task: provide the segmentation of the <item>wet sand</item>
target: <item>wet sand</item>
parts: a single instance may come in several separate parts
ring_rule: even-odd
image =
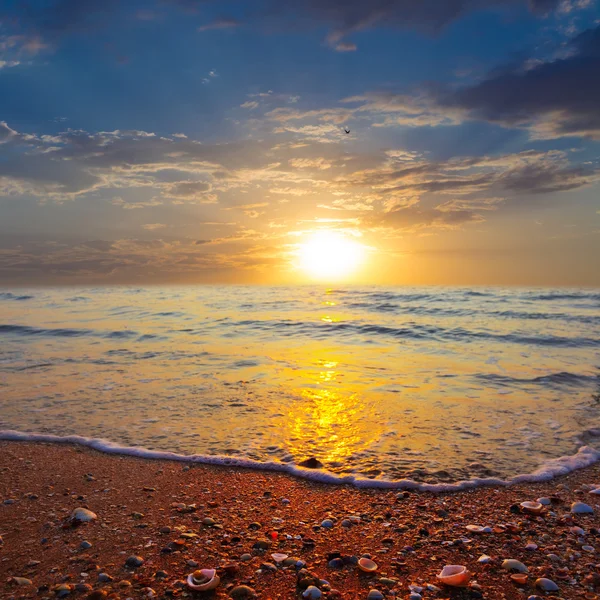
[[[600,463],[549,482],[439,494],[359,489],[308,482],[282,474],[110,455],[72,445],[2,441],[0,449],[0,598],[9,598],[244,598],[240,586],[247,585],[261,599],[301,598],[306,583],[317,583],[323,598],[366,599],[370,590],[378,590],[384,598],[409,598],[414,584],[413,598],[450,598],[525,599],[533,595],[549,598],[596,598],[595,585],[600,593],[600,513],[600,495],[590,494],[589,488],[600,481]],[[221,582],[213,592],[191,592],[184,583],[187,575],[200,568],[216,568]],[[448,588],[435,578],[444,565],[465,565],[473,575],[467,588]],[[501,564],[504,559],[517,559],[530,570],[523,584],[517,584]],[[554,500],[540,516],[524,514],[518,504],[545,496]],[[69,521],[73,509],[88,507],[98,518],[78,525]],[[379,566],[375,574],[362,573],[354,561],[367,553]],[[535,580],[544,577],[556,583],[559,591],[546,593],[535,588]],[[572,501],[588,503],[595,511],[590,515],[570,514]],[[289,566],[276,565],[272,553],[282,553],[298,560]],[[470,524],[493,527],[492,533],[471,534],[465,527]],[[132,555],[144,559],[140,567],[125,566]],[[486,565],[477,561],[483,553],[492,559]]]

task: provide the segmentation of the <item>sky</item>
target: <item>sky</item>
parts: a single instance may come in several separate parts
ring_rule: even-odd
[[[298,251],[316,232],[333,231],[364,249],[364,259],[348,278],[349,283],[388,284],[600,286],[600,2],[591,0],[0,0],[0,284],[11,286],[206,283],[289,284],[311,282],[311,274],[298,265]]]

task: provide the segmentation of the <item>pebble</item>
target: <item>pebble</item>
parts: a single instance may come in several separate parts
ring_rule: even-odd
[[[586,551],[587,552],[593,553],[595,552],[595,548],[593,546],[585,545],[583,547],[582,545],[582,550]]]
[[[367,600],[383,600],[384,596],[383,595],[379,590],[375,589],[371,589],[368,594],[367,596]]]
[[[311,585],[306,588],[302,595],[304,599],[305,598],[309,600],[317,600],[321,598],[322,594],[321,590],[315,586]]]
[[[580,502],[574,502],[571,506],[571,513],[576,514],[590,514],[594,512],[592,507],[584,503]]]
[[[530,542],[525,547],[526,550],[533,551],[537,550],[538,548],[537,544]]]
[[[256,597],[256,593],[254,589],[248,586],[244,585],[240,585],[233,588],[230,593],[231,598],[235,600],[247,600]]]
[[[89,522],[94,520],[98,517],[94,512],[82,507],[80,507],[73,510],[71,514],[71,519],[76,522]]]
[[[409,600],[422,600],[422,595],[416,592],[411,592],[409,596]]]
[[[54,592],[56,597],[58,598],[62,598],[66,596],[71,594],[72,590],[72,586],[71,586],[67,584],[60,584],[54,588]]]
[[[144,559],[142,557],[133,555],[127,558],[125,565],[130,568],[135,568],[139,567],[144,563]]]
[[[329,528],[333,528],[334,524],[332,520],[328,519],[321,521],[321,527]]]
[[[104,590],[95,590],[88,595],[87,600],[103,600],[107,597],[108,593]]]
[[[502,562],[502,568],[508,571],[516,571],[520,573],[529,573],[528,568],[521,562],[517,560],[513,559],[507,559]]]
[[[537,499],[537,502],[545,506],[551,505],[551,501],[550,498],[544,497],[542,497]]]
[[[101,582],[110,582],[114,580],[114,578],[106,573],[102,572],[98,574],[98,581]]]
[[[250,554],[246,553],[240,556],[240,560],[246,562],[252,560],[252,556]]]
[[[546,578],[540,578],[535,581],[535,586],[540,589],[547,592],[551,592],[558,591],[559,589],[558,585],[551,580]]]
[[[80,547],[81,549],[86,550],[92,547],[92,545],[89,541],[85,540],[81,542]]]
[[[493,559],[489,556],[484,554],[478,558],[478,563],[483,564],[489,564],[492,560]]]
[[[17,585],[24,586],[33,584],[32,580],[29,579],[24,577],[12,577],[11,581]]]

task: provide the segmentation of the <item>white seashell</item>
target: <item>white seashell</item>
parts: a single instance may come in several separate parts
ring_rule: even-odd
[[[358,562],[358,567],[363,571],[369,573],[375,572],[379,566],[375,562],[370,559],[366,558],[360,558]]]
[[[558,591],[559,589],[558,585],[551,580],[546,578],[540,578],[535,581],[535,586],[539,589],[548,592]]]
[[[187,576],[187,584],[189,588],[198,591],[206,591],[214,589],[220,584],[220,577],[216,575],[216,569],[202,569]]]
[[[470,533],[480,534],[483,533],[487,533],[489,532],[485,530],[489,528],[477,525],[467,525],[466,528]]]
[[[278,553],[274,553],[270,555],[276,563],[280,563],[284,561],[284,560],[288,558],[288,554]]]
[[[517,560],[513,559],[507,559],[502,562],[502,568],[508,571],[515,571],[521,573],[529,573],[528,568],[521,562]]]
[[[592,507],[584,503],[580,502],[574,502],[571,506],[571,513],[576,514],[590,514],[594,512]]]
[[[472,574],[464,566],[458,565],[446,565],[437,576],[438,580],[446,585],[454,587],[461,587],[466,586]]]
[[[587,552],[593,553],[595,552],[595,548],[593,546],[585,545],[583,547],[582,545],[582,550],[586,551]]]
[[[91,511],[85,508],[80,507],[73,510],[71,514],[71,518],[73,521],[84,522],[94,521],[97,517],[97,515]]]
[[[521,508],[526,512],[532,514],[540,514],[544,510],[544,506],[541,503],[537,502],[526,501],[520,503]]]

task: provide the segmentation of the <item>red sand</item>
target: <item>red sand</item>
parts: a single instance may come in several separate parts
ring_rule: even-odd
[[[439,586],[441,591],[422,590],[422,598],[449,598],[524,599],[533,594],[545,595],[533,586],[537,577],[547,577],[558,584],[560,591],[546,598],[597,598],[592,585],[600,582],[600,557],[581,546],[600,547],[600,496],[589,495],[584,485],[600,482],[600,464],[551,482],[446,494],[412,493],[400,500],[396,492],[365,490],[307,482],[285,475],[106,455],[78,446],[0,441],[0,598],[55,598],[66,592],[66,598],[228,598],[235,585],[248,584],[261,599],[302,598],[294,567],[261,569],[262,563],[274,563],[270,553],[281,552],[306,562],[306,568],[340,594],[323,587],[323,598],[365,599],[373,587],[389,598],[409,598],[409,584]],[[445,564],[465,565],[473,574],[474,587],[460,589],[443,587],[435,578]],[[196,593],[185,588],[185,577],[197,568],[217,568],[222,581],[214,592]],[[338,569],[328,567],[328,554],[337,552],[346,557],[369,553],[378,565],[377,574],[367,576],[350,564]],[[538,518],[515,512],[514,503],[555,495],[563,502],[552,504],[551,511]],[[518,559],[530,568],[526,584],[519,589],[500,564],[506,558]],[[98,515],[96,520],[75,527],[68,524],[69,516],[76,507],[87,507]],[[508,525],[505,531],[471,536],[464,527],[469,524],[488,526]],[[595,507],[594,515],[569,515],[570,503],[579,500]],[[125,569],[125,562],[130,555],[141,556],[145,561],[138,569]],[[361,516],[361,522],[347,529],[341,521],[351,515]],[[492,556],[493,562],[484,566],[476,561],[483,553]],[[575,523],[587,532],[583,539],[570,530]],[[332,529],[316,526],[329,517],[335,521]],[[267,551],[252,548],[258,540],[266,540]],[[99,582],[99,573],[107,573],[113,581]],[[88,550],[79,547],[84,539],[92,544]],[[533,551],[524,548],[531,541],[539,547]],[[205,517],[214,520],[214,525],[202,524]],[[248,562],[240,559],[246,552],[252,556]],[[18,583],[15,577],[32,581]],[[187,565],[194,560],[200,567]]]

